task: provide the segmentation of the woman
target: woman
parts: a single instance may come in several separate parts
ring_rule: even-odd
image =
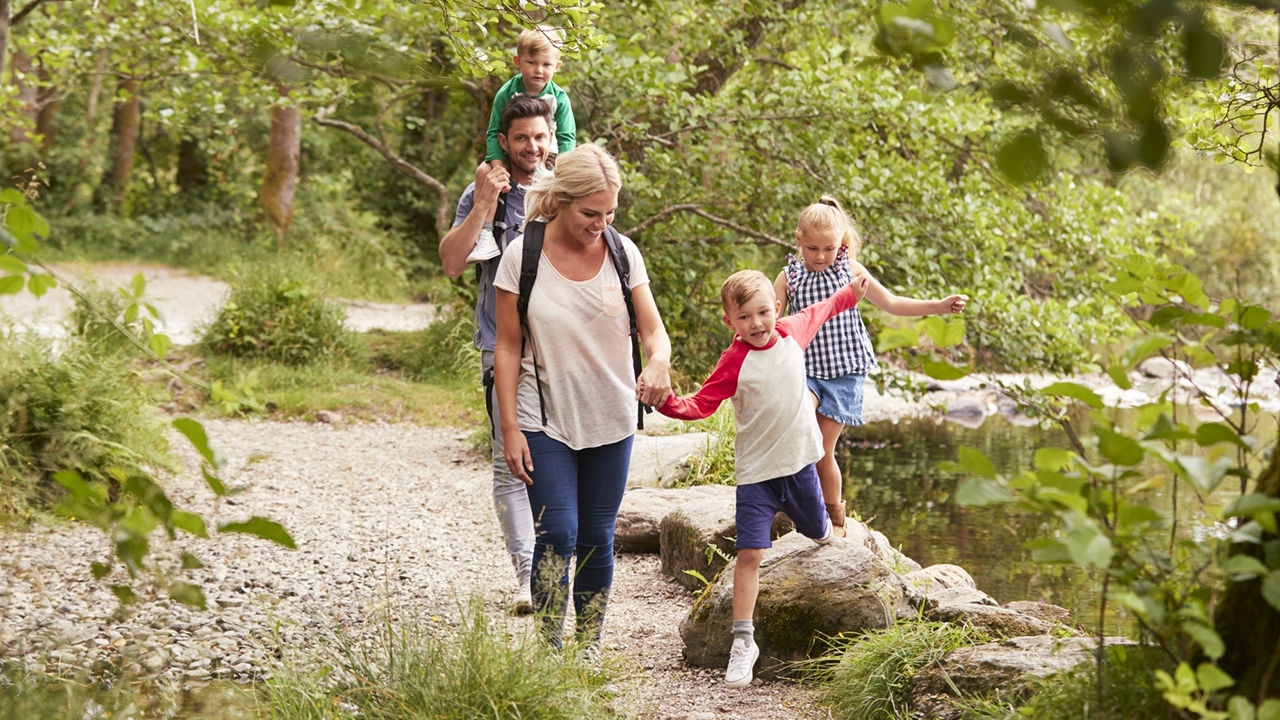
[[[617,514],[626,483],[635,426],[637,398],[648,405],[660,404],[670,392],[670,343],[649,286],[643,259],[633,242],[622,240],[630,265],[630,284],[641,343],[648,361],[640,377],[643,392],[637,393],[629,335],[629,322],[618,274],[608,254],[604,231],[614,218],[621,181],[616,162],[600,147],[588,143],[558,157],[555,172],[537,175],[525,198],[526,217],[545,220],[543,249],[527,310],[528,337],[524,338],[517,307],[524,237],[510,243],[497,270],[497,337],[494,362],[495,382],[507,463],[514,475],[525,483],[537,529],[533,562],[533,600],[548,643],[561,649],[570,562],[576,555],[573,589],[577,639],[593,650],[598,648],[613,575],[613,541]]]

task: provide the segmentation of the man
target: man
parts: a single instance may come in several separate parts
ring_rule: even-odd
[[[521,95],[512,98],[502,112],[498,141],[507,157],[507,167],[493,167],[478,187],[472,182],[460,197],[453,227],[441,240],[439,250],[445,273],[456,278],[467,269],[467,259],[485,222],[493,220],[501,196],[505,194],[505,232],[497,239],[502,249],[517,236],[524,220],[524,194],[536,169],[544,165],[553,141],[549,106],[542,100]],[[499,416],[492,383],[496,333],[494,276],[501,256],[479,263],[479,284],[475,314],[475,346],[482,351],[482,377],[492,433],[493,490],[495,506],[507,547],[517,574],[519,588],[513,608],[518,613],[531,613],[530,577],[534,544],[534,524],[524,484],[511,475],[505,460],[501,433],[497,431]]]

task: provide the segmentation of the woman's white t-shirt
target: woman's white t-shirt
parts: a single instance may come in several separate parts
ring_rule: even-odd
[[[537,278],[530,296],[527,315],[531,337],[525,343],[517,394],[517,418],[522,431],[542,432],[576,450],[610,444],[634,434],[636,427],[636,388],[629,333],[629,319],[621,289],[621,281],[606,251],[599,273],[585,281],[568,280],[555,269],[544,252],[541,256]],[[518,294],[524,239],[523,234],[507,246],[493,282],[496,288]],[[623,236],[622,241],[630,264],[630,286],[634,288],[649,282],[644,262],[636,245]],[[533,364],[536,357],[548,422],[543,428]]]

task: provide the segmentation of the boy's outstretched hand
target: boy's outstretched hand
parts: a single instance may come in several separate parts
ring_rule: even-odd
[[[958,294],[949,296],[940,301],[941,304],[944,308],[944,312],[954,314],[961,314],[965,308],[969,299],[967,295]]]
[[[858,299],[865,298],[871,278],[870,274],[859,264],[852,264],[856,266],[851,268],[851,276],[849,284],[857,289]]]

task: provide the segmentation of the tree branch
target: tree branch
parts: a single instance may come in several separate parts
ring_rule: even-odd
[[[11,17],[9,23],[11,27],[18,25],[23,19],[45,0],[33,0]]]
[[[377,151],[399,172],[435,192],[439,198],[436,216],[436,229],[441,237],[448,232],[451,226],[452,205],[449,191],[443,183],[424,172],[398,155],[383,141],[376,138],[358,125],[328,117],[336,108],[331,107],[319,110],[313,117],[313,121],[322,126],[339,129],[347,132]]]
[[[730,229],[764,243],[776,245],[790,249],[794,248],[793,244],[782,239],[741,225],[732,221],[711,214],[702,209],[701,205],[689,203],[670,206],[622,233],[630,237],[634,237],[652,225],[662,221],[679,212],[688,212],[703,218],[713,223]]]

